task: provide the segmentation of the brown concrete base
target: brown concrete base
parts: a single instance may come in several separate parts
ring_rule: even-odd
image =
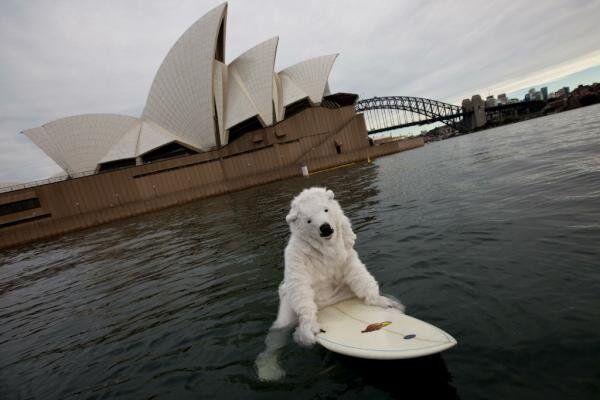
[[[353,105],[336,109],[317,107],[310,108],[274,126],[247,133],[236,141],[218,150],[57,182],[0,194],[0,207],[20,201],[39,201],[39,207],[0,215],[0,249],[42,239],[195,200],[301,175],[301,166],[306,165],[313,172],[423,146],[422,137],[373,145],[369,144],[363,115],[354,113]]]

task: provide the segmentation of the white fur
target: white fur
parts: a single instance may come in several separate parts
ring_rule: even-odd
[[[291,236],[285,251],[285,265],[284,278],[279,287],[280,304],[277,318],[270,330],[288,328],[298,325],[293,338],[300,344],[308,346],[314,344],[316,340],[315,335],[321,331],[316,317],[318,309],[354,296],[361,298],[368,304],[386,307],[394,307],[404,310],[404,306],[399,302],[380,295],[378,283],[365,267],[354,248],[356,236],[353,231],[349,220],[343,212],[332,191],[321,188],[314,187],[303,191],[292,200],[290,211],[286,218],[291,230]],[[328,238],[321,238],[319,228],[323,223],[329,223],[335,232]]]

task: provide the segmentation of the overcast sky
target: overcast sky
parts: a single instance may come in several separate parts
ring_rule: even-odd
[[[330,77],[331,91],[355,92],[365,97],[377,95],[414,95],[458,103],[464,97],[478,92],[484,95],[510,92],[549,81],[600,64],[600,1],[364,1],[335,0],[269,1],[231,0],[229,4],[226,37],[226,62],[257,43],[276,35],[280,37],[276,66],[280,69],[304,59],[324,54],[340,53]],[[140,116],[153,78],[163,58],[180,35],[197,19],[220,2],[207,0],[153,1],[40,0],[36,1],[1,0],[0,8],[0,183],[41,179],[60,172],[59,168],[19,132],[65,116],[84,113],[108,112]]]

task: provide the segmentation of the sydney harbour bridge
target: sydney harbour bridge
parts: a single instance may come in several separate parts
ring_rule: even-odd
[[[515,115],[523,111],[541,108],[537,101],[520,102],[496,105],[488,108],[478,94],[470,99],[465,99],[460,106],[426,98],[406,96],[397,96],[375,97],[360,100],[355,104],[356,111],[364,114],[369,134],[373,134],[415,126],[421,126],[436,123],[441,123],[450,127],[459,132],[464,133],[475,130],[485,125],[488,120],[502,118],[508,115]]]

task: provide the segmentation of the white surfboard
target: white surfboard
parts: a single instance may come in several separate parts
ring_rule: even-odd
[[[322,309],[318,314],[318,321],[323,332],[317,334],[317,341],[327,349],[337,353],[360,358],[384,360],[412,358],[424,356],[440,352],[452,347],[457,343],[453,337],[439,328],[394,309],[365,305],[360,299],[350,299]]]

